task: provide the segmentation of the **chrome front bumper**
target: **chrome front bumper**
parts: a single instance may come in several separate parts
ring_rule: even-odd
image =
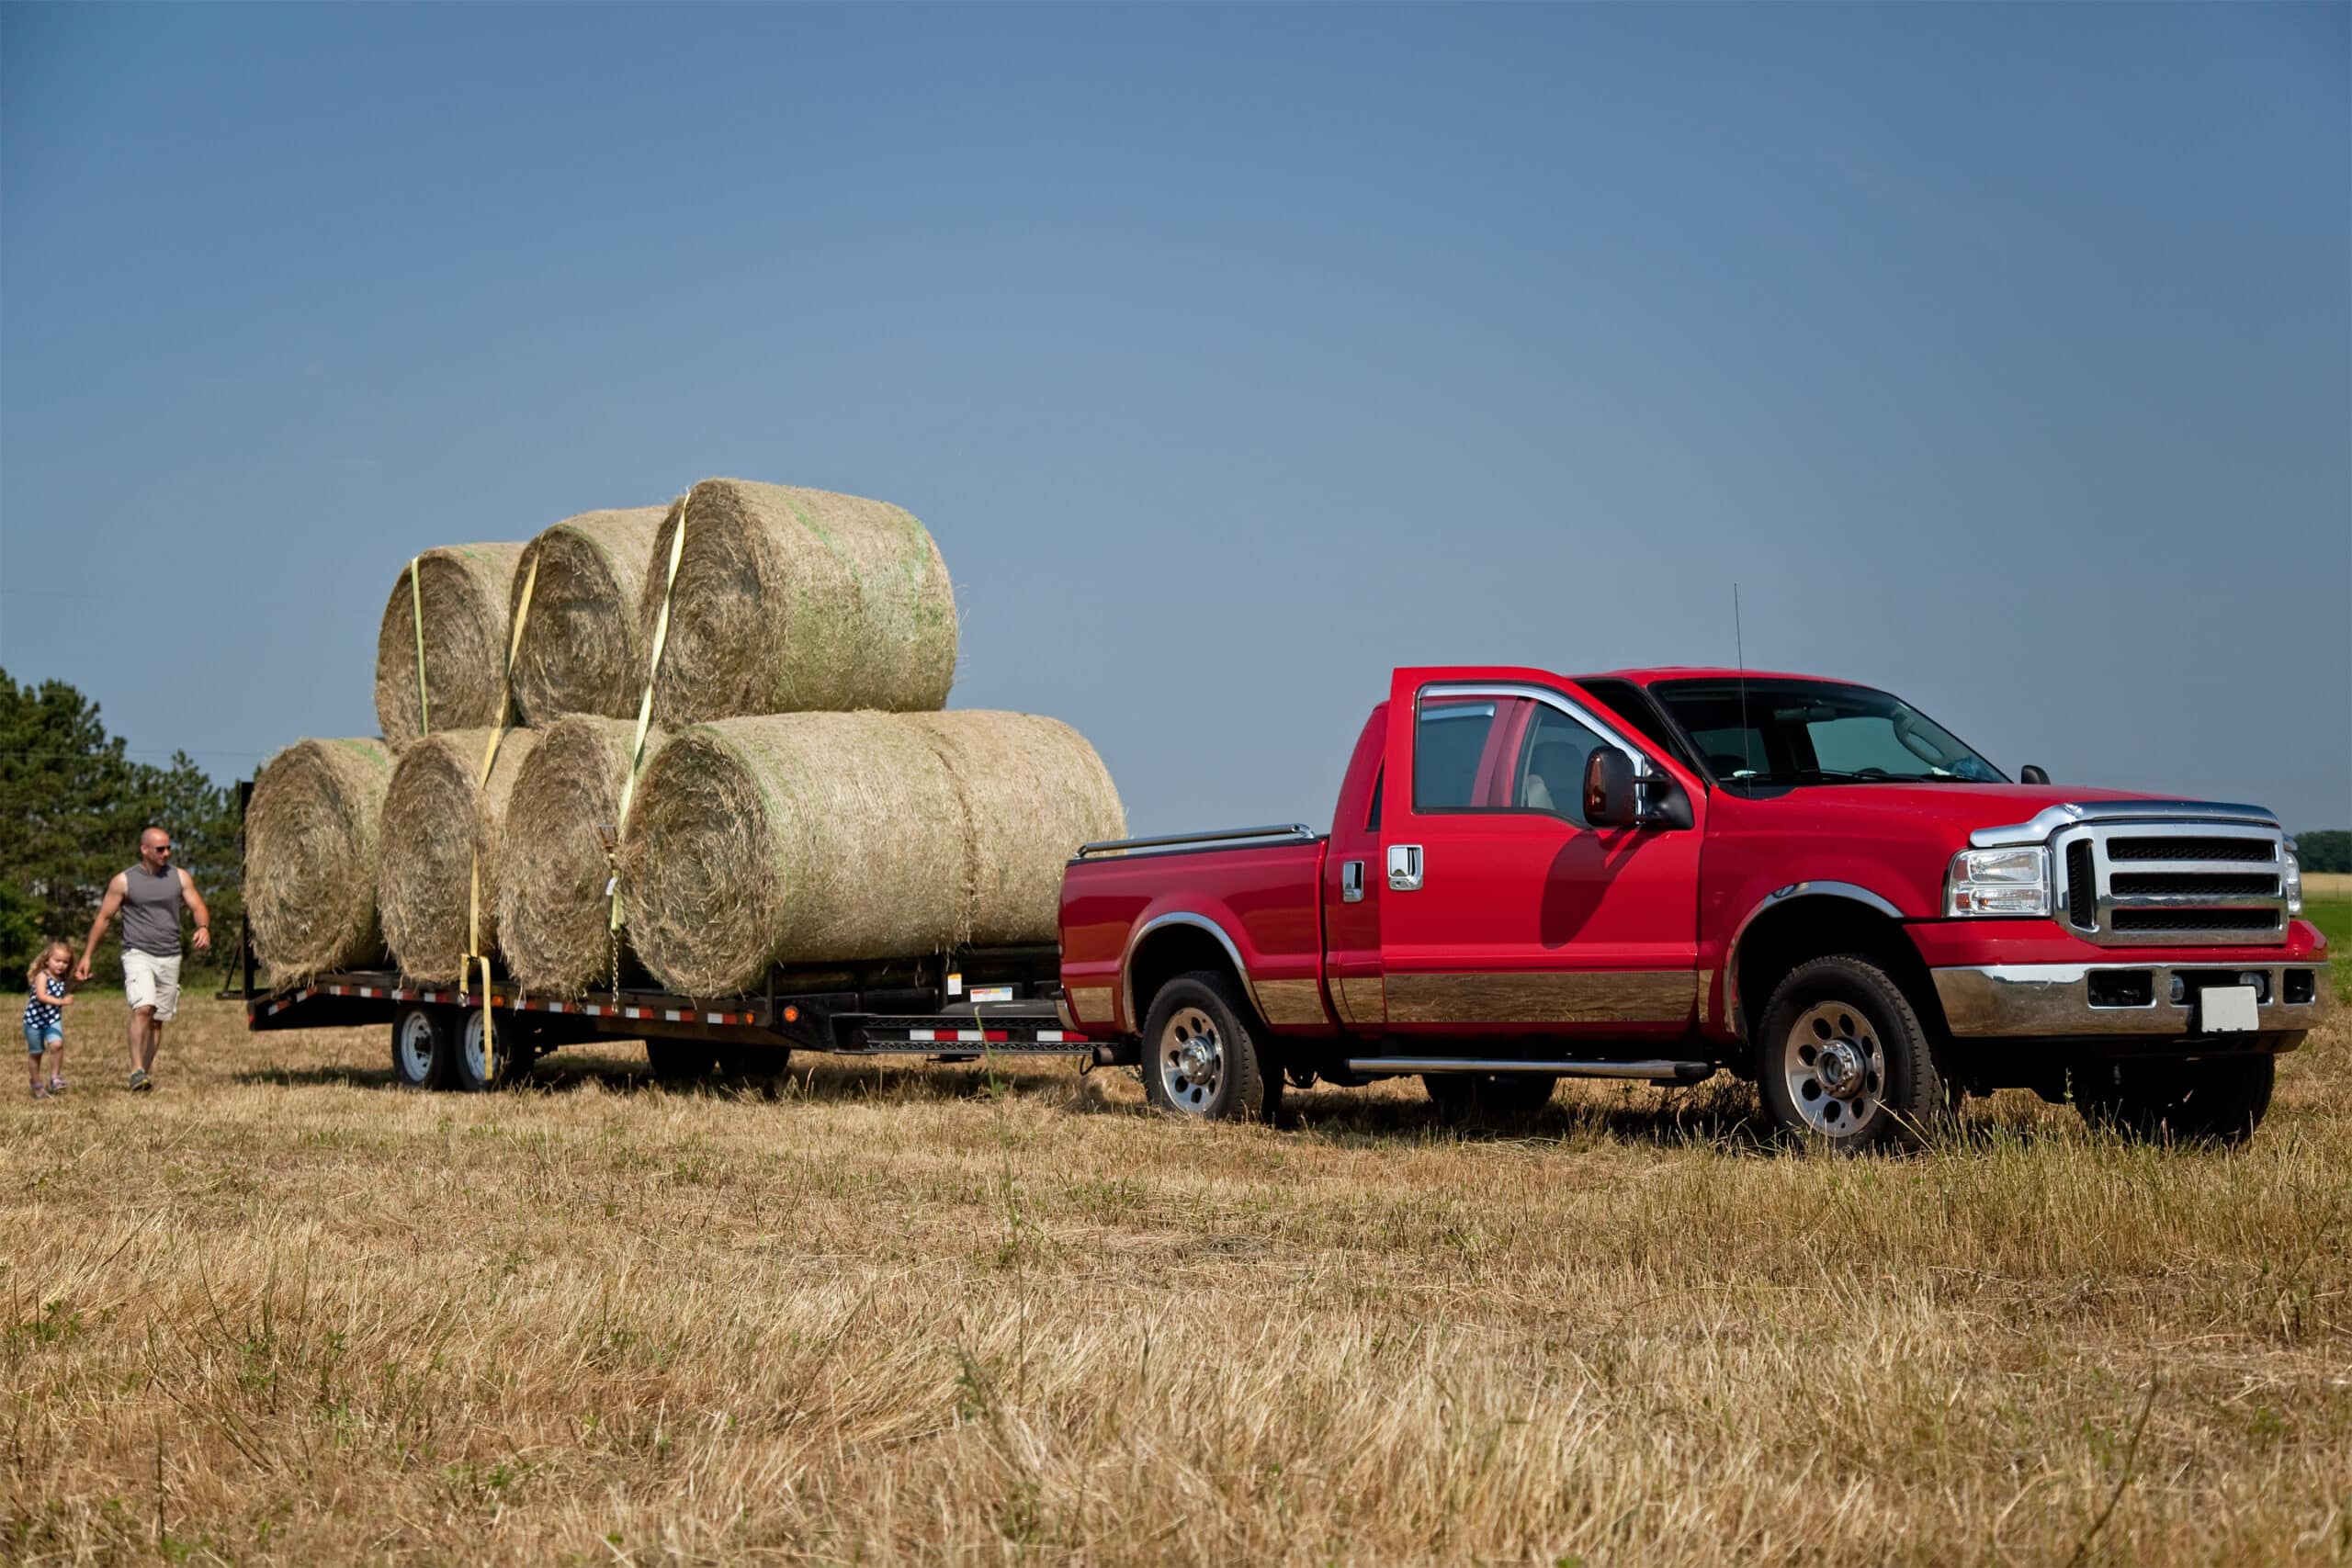
[[[2268,974],[2267,1000],[2257,1005],[2259,1032],[2300,1032],[2314,1027],[2327,1016],[2333,1004],[2333,977],[2324,960],[2312,964],[2022,964],[1939,968],[1931,971],[1950,1030],[1956,1038],[2074,1037],[2101,1035],[2188,1035],[2195,1032],[2198,1010],[2192,991],[2188,1001],[2171,1001],[2174,972],[2207,976],[2218,970]],[[2101,972],[2149,974],[2153,1000],[2139,1006],[2092,1005],[2089,976]],[[2290,971],[2313,974],[2312,1000],[2289,1002],[2286,984]]]

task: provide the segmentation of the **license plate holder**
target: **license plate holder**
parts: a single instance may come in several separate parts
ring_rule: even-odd
[[[2206,987],[2199,992],[2199,1032],[2205,1033],[2245,1032],[2256,1031],[2260,1028],[2256,987],[2249,986]]]

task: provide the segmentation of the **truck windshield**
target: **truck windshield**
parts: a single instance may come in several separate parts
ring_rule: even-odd
[[[1790,785],[1883,782],[2007,782],[2005,774],[1931,719],[1885,692],[1839,682],[1710,679],[1662,682],[1649,688],[1691,739],[1710,773],[1721,783]]]

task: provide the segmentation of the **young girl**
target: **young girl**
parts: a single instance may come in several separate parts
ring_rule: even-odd
[[[65,942],[51,941],[28,971],[29,997],[23,1014],[23,1027],[28,1047],[32,1097],[36,1100],[64,1093],[62,1012],[75,999],[68,994],[65,977],[72,960],[72,951]],[[50,1074],[44,1085],[42,1074],[46,1055]]]

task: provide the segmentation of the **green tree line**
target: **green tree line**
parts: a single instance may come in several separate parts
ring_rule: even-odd
[[[2304,871],[2327,873],[2352,873],[2352,829],[2309,830],[2296,836],[2298,858]]]
[[[188,950],[188,963],[223,968],[235,964],[242,912],[239,824],[234,786],[216,784],[183,752],[160,768],[128,757],[123,739],[107,735],[96,705],[61,681],[22,685],[0,669],[0,981],[14,987],[40,945],[53,937],[72,943],[77,955],[108,881],[137,860],[139,833],[148,826],[163,827],[173,836],[175,863],[190,874],[210,908],[216,943],[209,958]],[[96,977],[119,983],[119,943],[110,940],[100,951]]]

